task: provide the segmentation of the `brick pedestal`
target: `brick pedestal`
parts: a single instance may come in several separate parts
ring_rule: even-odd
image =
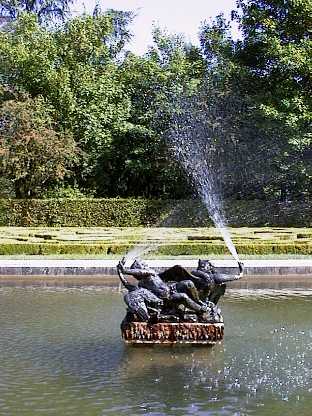
[[[164,323],[150,324],[143,322],[132,322],[122,325],[122,337],[127,344],[200,344],[213,345],[224,338],[224,323]]]

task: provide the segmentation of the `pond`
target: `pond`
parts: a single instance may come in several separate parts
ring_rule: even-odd
[[[312,403],[312,290],[229,290],[221,304],[225,321],[225,337],[222,343],[212,348],[202,347],[126,347],[121,340],[119,326],[125,312],[121,294],[115,290],[106,288],[21,288],[1,287],[0,294],[0,415],[18,416],[53,415],[71,416],[128,415],[292,415],[296,412],[310,416]]]

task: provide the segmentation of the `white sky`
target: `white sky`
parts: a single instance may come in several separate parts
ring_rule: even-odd
[[[201,22],[217,15],[223,12],[229,17],[230,11],[236,8],[235,0],[100,0],[99,3],[102,9],[133,10],[137,13],[132,29],[134,36],[129,49],[138,54],[142,54],[147,51],[147,46],[152,44],[151,30],[153,23],[162,28],[166,28],[171,33],[184,33],[187,40],[195,44],[198,42],[198,31]],[[97,0],[79,0],[72,7],[75,12],[79,13],[85,10],[90,13],[93,10]],[[237,29],[233,28],[234,36],[237,35]]]

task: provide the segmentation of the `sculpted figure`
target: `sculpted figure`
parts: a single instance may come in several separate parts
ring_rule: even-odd
[[[239,274],[237,275],[220,274],[209,260],[199,260],[197,269],[190,273],[181,266],[177,265],[166,270],[159,275],[164,282],[171,281],[178,281],[188,280],[192,281],[196,288],[199,295],[199,299],[211,307],[210,303],[217,304],[220,298],[225,292],[227,282],[237,280],[243,275],[243,263],[238,262]]]
[[[239,275],[228,275],[220,274],[208,260],[199,260],[197,269],[190,273],[182,267],[177,265],[159,273],[151,268],[142,260],[136,259],[129,268],[125,267],[125,257],[117,265],[118,274],[123,285],[128,291],[123,298],[127,306],[127,313],[121,324],[122,335],[127,343],[178,343],[182,342],[189,343],[212,344],[223,338],[223,317],[217,304],[221,296],[225,293],[226,283],[230,281],[239,279],[243,273],[243,264],[239,262]],[[124,275],[133,276],[137,282],[131,284]]]
[[[122,279],[125,279],[124,274],[134,276],[138,281],[138,288],[146,289],[163,301],[165,310],[168,310],[174,306],[177,307],[183,305],[196,313],[203,313],[207,311],[207,305],[203,302],[200,301],[198,293],[194,283],[190,280],[182,280],[178,282],[167,283],[163,281],[157,272],[149,267],[144,261],[136,259],[129,269],[124,267],[125,260],[124,259],[117,265],[118,272]]]
[[[192,280],[203,298],[207,298],[211,303],[212,301],[215,305],[219,302],[220,297],[224,295],[226,288],[226,283],[231,281],[238,280],[243,274],[244,267],[242,262],[238,262],[239,274],[235,275],[231,275],[223,274],[219,273],[209,260],[199,260],[197,269],[191,272]]]
[[[120,279],[122,283],[129,292],[124,295],[124,300],[128,308],[126,320],[132,321],[134,319],[140,321],[149,321],[151,318],[151,316],[159,316],[159,309],[163,306],[163,301],[147,289],[141,288],[135,285],[132,285],[126,280],[121,272],[119,264],[118,263],[117,269]]]

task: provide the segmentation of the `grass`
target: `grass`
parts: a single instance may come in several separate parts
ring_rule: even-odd
[[[152,258],[168,258],[172,257],[185,258],[197,258],[201,256],[212,256],[216,258],[231,258],[223,241],[217,229],[213,228],[145,228],[141,227],[129,228],[116,227],[112,228],[98,227],[75,227],[59,228],[37,227],[0,227],[0,251],[1,259],[10,258],[64,258],[68,259],[83,258],[118,258],[134,246],[149,246],[153,249],[147,257]],[[306,258],[312,254],[312,228],[284,228],[266,227],[256,228],[242,227],[240,228],[229,228],[234,243],[237,247],[241,258],[267,258]]]

